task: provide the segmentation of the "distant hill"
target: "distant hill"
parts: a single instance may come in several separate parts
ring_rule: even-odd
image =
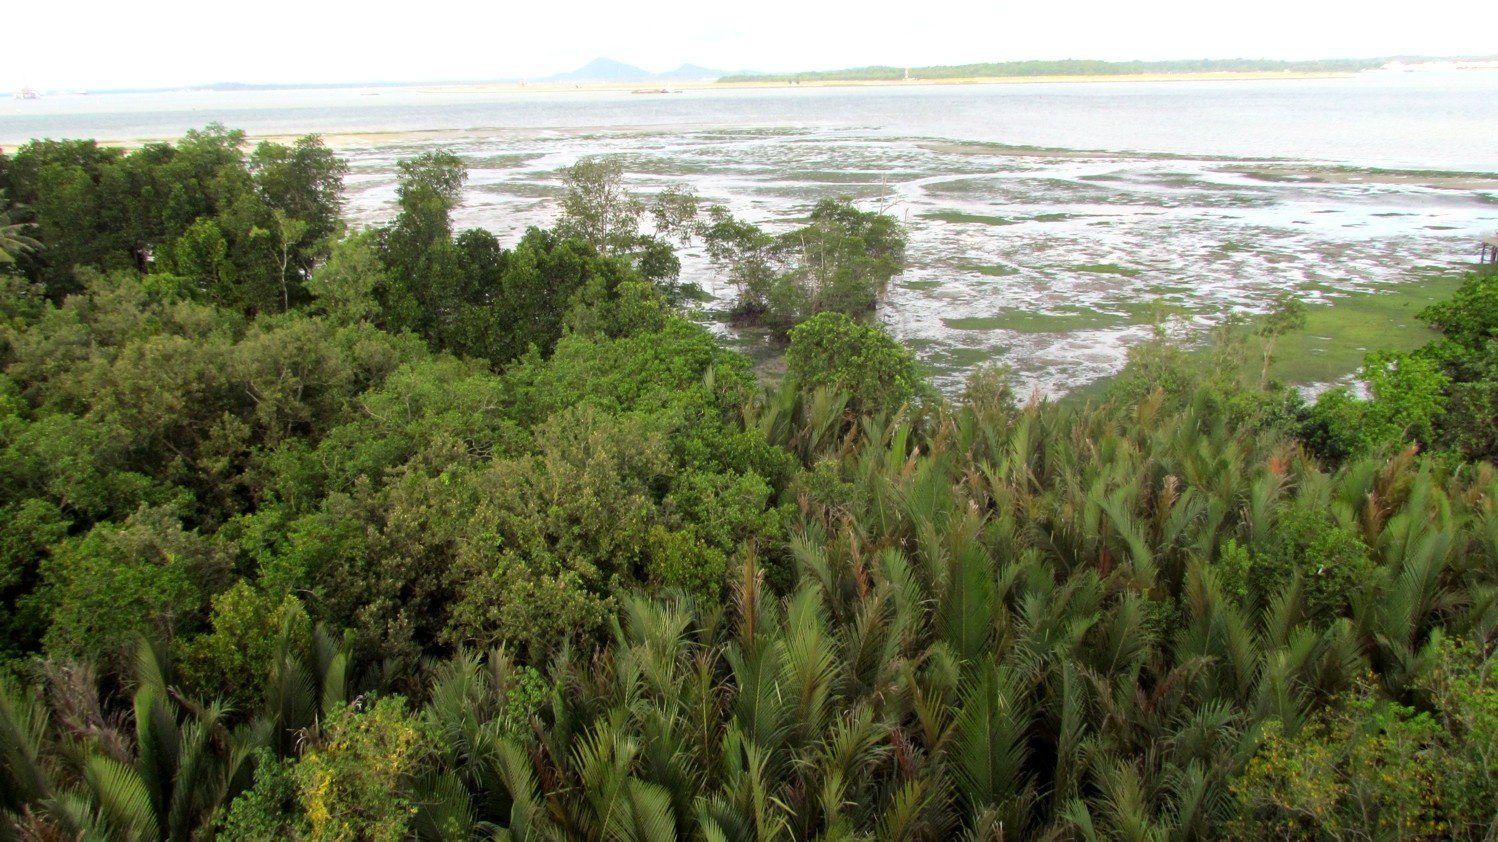
[[[605,58],[598,58],[575,70],[557,74],[541,81],[550,82],[627,82],[642,81],[652,74],[635,66]]]
[[[674,70],[661,73],[653,73],[632,65],[606,58],[598,58],[575,70],[554,75],[539,81],[558,83],[622,83],[711,80],[726,75],[721,71],[690,64],[685,64]]]

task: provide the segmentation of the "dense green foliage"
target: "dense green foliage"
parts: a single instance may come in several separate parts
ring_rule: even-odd
[[[41,246],[40,242],[25,233],[34,226],[24,223],[12,222],[10,205],[3,191],[0,191],[0,264],[14,264],[18,257],[35,251]]]
[[[1460,383],[1491,389],[1492,289],[1480,278],[1430,314],[1443,340],[1390,367],[1366,408],[1399,429],[1388,442],[1323,461],[1304,443],[1316,415],[1262,377],[1276,336],[1296,320],[1291,306],[1254,325],[1226,324],[1202,358],[1158,338],[1139,347],[1101,405],[1015,404],[999,369],[974,376],[962,400],[946,401],[924,386],[908,349],[830,306],[789,327],[787,377],[775,388],[668,305],[667,280],[647,277],[637,256],[538,229],[507,250],[484,231],[454,232],[450,221],[465,176],[460,161],[439,152],[404,164],[395,221],[286,259],[284,299],[238,259],[216,205],[143,252],[47,237],[0,274],[0,838],[388,839],[1491,838],[1498,796],[1498,469],[1441,440]],[[897,232],[845,205],[826,205],[813,220],[856,273],[890,272]],[[293,151],[238,157],[235,135],[215,130],[224,180],[255,179]],[[313,229],[315,213],[259,186],[240,197]],[[87,225],[132,218],[102,192]],[[42,142],[18,151],[0,172],[62,152]],[[78,143],[105,173],[135,157]],[[168,254],[213,257],[168,277],[157,263]],[[691,218],[681,195],[656,231]],[[151,160],[173,165],[181,148],[160,145]]]
[[[787,377],[802,389],[824,388],[846,396],[854,413],[875,413],[900,406],[915,397],[920,385],[917,365],[912,353],[879,328],[862,325],[838,312],[822,312],[792,329],[787,356]]]
[[[1498,461],[1498,272],[1480,271],[1468,275],[1452,300],[1423,309],[1419,316],[1442,334],[1441,338],[1409,353],[1373,352],[1367,356],[1359,378],[1367,388],[1369,400],[1357,400],[1345,389],[1336,389],[1321,396],[1309,414],[1307,438],[1322,456],[1345,458],[1414,443],[1424,448],[1449,452],[1462,459]]]
[[[165,275],[156,281],[195,298],[252,312],[276,312],[305,301],[302,284],[341,227],[341,180],[348,167],[311,135],[290,146],[263,141],[248,156],[243,150],[245,134],[216,125],[190,133],[176,144],[153,143],[128,153],[87,141],[35,141],[19,148],[4,171],[10,200],[22,207],[18,221],[32,224],[31,235],[46,246],[21,256],[22,268],[55,302],[83,287],[74,267],[90,267],[107,272],[126,269]]]

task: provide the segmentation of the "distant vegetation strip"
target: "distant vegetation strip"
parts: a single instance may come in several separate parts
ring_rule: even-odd
[[[1393,61],[1415,62],[1434,60],[1408,57],[1385,57],[1362,59],[1328,59],[1304,61],[1283,61],[1236,59],[1217,59],[1117,62],[1078,59],[1017,61],[908,68],[910,78],[918,80],[1058,76],[1092,76],[1237,72],[1354,72],[1379,68]],[[907,68],[887,66],[872,66],[839,70],[778,74],[740,74],[721,77],[718,82],[813,81],[897,81],[906,77]]]

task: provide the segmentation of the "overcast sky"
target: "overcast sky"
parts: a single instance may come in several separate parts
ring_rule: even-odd
[[[427,0],[396,5],[374,0],[256,0],[240,3],[188,0],[19,2],[7,3],[0,52],[0,91],[17,88],[62,89],[189,85],[225,81],[256,83],[463,80],[542,77],[606,56],[659,72],[688,62],[721,69],[783,71],[879,64],[906,66],[1028,59],[1317,58],[1413,54],[1446,55],[1498,53],[1493,0],[1428,0],[1419,4],[1339,0],[1259,0],[1234,4],[1197,0],[1079,0],[1003,2],[976,0],[867,0],[837,3],[799,0],[715,3],[710,0],[584,0],[511,3],[500,0]]]

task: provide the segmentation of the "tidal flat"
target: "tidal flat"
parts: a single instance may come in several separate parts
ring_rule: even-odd
[[[1478,238],[1498,230],[1498,156],[1478,139],[1493,137],[1498,73],[1362,73],[1347,78],[988,85],[876,86],[749,89],[709,86],[670,96],[640,97],[625,91],[322,90],[65,97],[0,102],[0,142],[11,137],[173,138],[213,120],[263,138],[316,132],[351,163],[348,213],[355,225],[380,225],[393,217],[396,162],[442,147],[464,156],[471,171],[457,225],[488,228],[510,245],[530,226],[551,226],[562,193],[560,170],[587,155],[619,155],[637,194],[682,185],[773,232],[801,225],[818,199],[843,197],[897,216],[910,230],[908,270],[889,283],[877,315],[899,339],[916,350],[941,388],[955,392],[973,367],[992,360],[1018,372],[1018,389],[1071,393],[1119,369],[1130,345],[1150,335],[1157,299],[1177,336],[1200,337],[1228,311],[1260,311],[1279,293],[1293,290],[1320,312],[1356,313],[1348,304],[1421,289],[1476,262]],[[682,253],[683,279],[703,289],[695,316],[772,369],[779,349],[761,333],[735,330],[726,321],[735,290],[712,270],[699,244]],[[1310,364],[1285,371],[1287,379],[1307,385],[1337,380],[1357,366],[1363,315],[1339,317]],[[1383,323],[1390,342],[1415,341],[1423,327],[1407,319]]]
[[[1117,371],[1130,345],[1148,336],[1156,301],[1169,313],[1179,336],[1201,336],[1229,311],[1260,312],[1279,292],[1294,291],[1312,304],[1312,329],[1322,333],[1285,343],[1284,356],[1305,356],[1304,362],[1281,369],[1287,380],[1309,386],[1352,372],[1361,356],[1364,310],[1472,261],[1476,233],[1498,227],[1498,175],[1352,168],[1327,163],[946,143],[857,129],[786,128],[553,132],[527,136],[382,138],[340,145],[351,164],[349,214],[356,224],[380,224],[392,215],[396,161],[436,147],[448,147],[469,161],[470,179],[458,226],[486,227],[511,242],[528,227],[553,223],[562,169],[585,155],[623,155],[630,189],[644,195],[681,185],[774,232],[792,227],[822,198],[847,197],[897,216],[910,230],[908,270],[890,283],[878,316],[896,336],[917,350],[941,389],[956,390],[974,366],[991,361],[1012,367],[1022,390],[1061,395]],[[763,333],[736,331],[725,320],[735,289],[714,272],[699,244],[682,250],[682,279],[704,290],[696,314],[728,341],[764,360],[777,352]],[[1424,330],[1411,320],[1376,321],[1378,332]]]

